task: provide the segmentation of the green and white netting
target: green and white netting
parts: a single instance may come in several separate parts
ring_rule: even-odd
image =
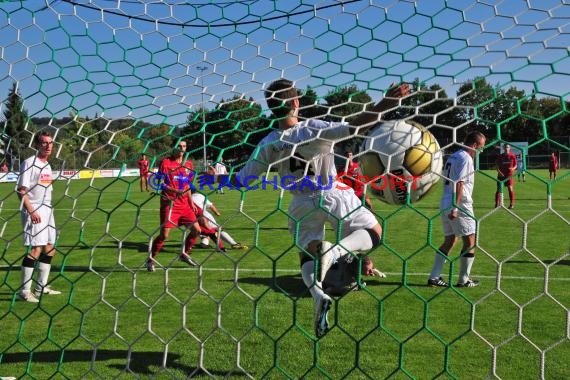
[[[570,149],[570,5],[564,0],[413,1],[363,0],[242,1],[46,0],[0,2],[0,95],[1,160],[10,170],[0,177],[0,376],[30,378],[232,377],[263,378],[569,378],[570,336],[570,207],[567,168]],[[149,245],[158,232],[158,196],[140,191],[136,162],[144,151],[154,168],[178,139],[189,141],[189,155],[197,168],[221,158],[237,169],[272,126],[262,89],[281,76],[292,80],[304,93],[305,114],[339,120],[361,111],[365,102],[378,100],[392,83],[411,82],[413,93],[401,101],[397,116],[417,120],[433,132],[448,153],[470,128],[482,130],[488,137],[487,151],[478,162],[475,201],[478,224],[478,247],[473,272],[483,284],[475,289],[435,289],[424,286],[441,236],[438,205],[440,186],[419,203],[396,207],[374,201],[374,209],[385,230],[384,244],[370,255],[388,278],[367,278],[367,288],[336,299],[331,314],[331,331],[319,341],[313,335],[313,303],[300,278],[297,247],[287,231],[289,194],[285,191],[203,191],[221,209],[220,225],[250,249],[217,253],[212,249],[194,249],[193,257],[202,265],[192,269],[177,260],[185,230],[175,230],[160,255],[158,271],[148,274],[144,267]],[[50,130],[56,138],[51,165],[60,174],[54,185],[54,205],[59,236],[49,284],[63,295],[42,297],[40,304],[17,302],[23,248],[18,197],[14,191],[19,159],[34,153],[32,138],[40,130]],[[526,182],[516,183],[517,208],[494,207],[496,145],[507,142],[519,147],[526,166]],[[557,151],[561,165],[557,180],[550,180],[547,169],[550,151]],[[444,270],[446,278],[457,278],[457,251]]]

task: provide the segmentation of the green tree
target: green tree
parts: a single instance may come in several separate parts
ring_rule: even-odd
[[[149,157],[149,161],[158,163],[165,156],[170,154],[179,136],[179,132],[177,128],[166,124],[161,124],[144,127],[138,137],[145,142],[145,152]],[[151,160],[151,155],[154,160]]]
[[[474,80],[464,83],[457,91],[457,103],[458,107],[456,116],[460,124],[469,123],[469,129],[476,129],[486,134],[488,141],[496,136],[496,125],[490,120],[496,120],[494,113],[495,107],[493,103],[496,99],[498,90],[487,83],[484,78],[475,78]],[[459,139],[464,138],[461,135]]]
[[[561,111],[564,104],[566,110],[570,109],[570,102],[564,102],[559,98],[546,97],[539,100],[539,107],[544,118],[556,115],[553,119],[548,120],[547,125],[548,137],[558,136],[565,136],[570,139],[570,113]]]
[[[130,167],[136,167],[137,162],[140,158],[140,155],[143,150],[143,146],[142,142],[138,139],[133,139],[128,132],[117,132],[113,138],[112,144],[114,147],[113,151],[114,151],[113,155],[115,160],[121,163],[126,163]]]
[[[330,117],[327,118],[332,121],[339,121],[345,118],[344,120],[349,123],[357,116],[365,110],[367,105],[372,102],[371,98],[365,91],[357,89],[356,85],[349,85],[351,86],[341,88],[335,91],[331,91],[325,95],[326,106],[330,108]]]
[[[323,106],[318,103],[318,97],[316,92],[312,88],[308,86],[305,91],[300,91],[300,97],[299,101],[300,105],[299,114],[300,117],[306,119],[323,117],[327,115],[327,108]]]
[[[226,161],[247,157],[265,134],[269,127],[269,123],[263,112],[262,107],[252,99],[243,99],[235,95],[231,100],[222,100],[217,108],[209,111],[200,109],[190,114],[182,134],[189,144],[190,156],[201,160],[203,153],[203,134],[205,131],[208,159],[216,161],[222,156]]]
[[[537,100],[533,95],[530,99],[526,99],[524,90],[520,90],[513,86],[504,91],[499,91],[496,102],[494,102],[495,109],[494,116],[500,122],[498,128],[501,140],[508,141],[535,141],[543,137],[542,124],[540,120],[542,118]]]
[[[6,105],[4,113],[3,143],[7,163],[11,170],[15,169],[14,164],[19,161],[30,141],[32,137],[34,129],[33,125],[28,116],[28,112],[24,107],[23,100],[17,88],[16,82],[14,82],[10,90],[6,101]]]

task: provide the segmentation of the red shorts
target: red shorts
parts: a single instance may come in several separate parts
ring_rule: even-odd
[[[501,176],[497,176],[498,180],[502,182],[506,186],[513,186],[514,184],[513,176],[505,177]],[[496,185],[498,186],[501,184],[499,183]]]
[[[190,207],[188,203],[171,201],[167,199],[162,199],[160,207],[160,224],[165,228],[175,228],[181,226],[186,226],[194,224],[197,220],[196,215]]]

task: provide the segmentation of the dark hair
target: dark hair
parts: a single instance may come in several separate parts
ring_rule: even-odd
[[[37,133],[34,138],[34,142],[38,145],[41,144],[41,138],[44,137],[49,137],[53,139],[53,135],[49,132],[44,130]]]
[[[351,262],[350,261],[349,268],[349,273],[355,278],[356,278],[360,270],[366,266],[367,265],[371,265],[372,261],[369,256],[365,256],[361,254],[358,254],[356,258],[355,256]]]
[[[182,142],[186,143],[187,148],[188,147],[188,143],[183,139],[178,140],[180,141],[175,141],[175,147],[171,149],[169,155],[167,156],[171,159],[177,158],[181,151],[179,147],[179,144]]]
[[[299,93],[292,81],[285,79],[280,79],[271,83],[265,90],[265,97],[268,106],[275,116],[281,118],[286,117],[293,108],[292,100],[299,97]]]
[[[480,141],[485,138],[484,134],[478,131],[473,131],[469,133],[468,133],[464,140],[464,144],[467,146],[472,146],[473,144],[477,144]]]

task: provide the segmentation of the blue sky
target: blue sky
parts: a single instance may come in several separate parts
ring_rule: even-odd
[[[236,95],[261,101],[263,86],[282,76],[294,80],[299,87],[312,86],[321,97],[338,86],[354,84],[378,99],[389,83],[419,78],[428,84],[439,83],[452,97],[460,84],[477,76],[485,76],[489,83],[529,90],[534,86],[539,94],[569,97],[570,6],[559,0],[521,1],[442,1],[438,0],[406,1],[227,1],[159,2],[128,0],[120,2],[104,0],[74,2],[58,0],[51,1],[0,2],[0,98],[4,100],[12,83],[17,81],[29,113],[38,116],[65,116],[74,108],[83,116],[130,117],[156,123],[183,124],[189,111],[198,109],[202,100],[202,83],[208,109]],[[208,67],[202,73],[197,66]]]

